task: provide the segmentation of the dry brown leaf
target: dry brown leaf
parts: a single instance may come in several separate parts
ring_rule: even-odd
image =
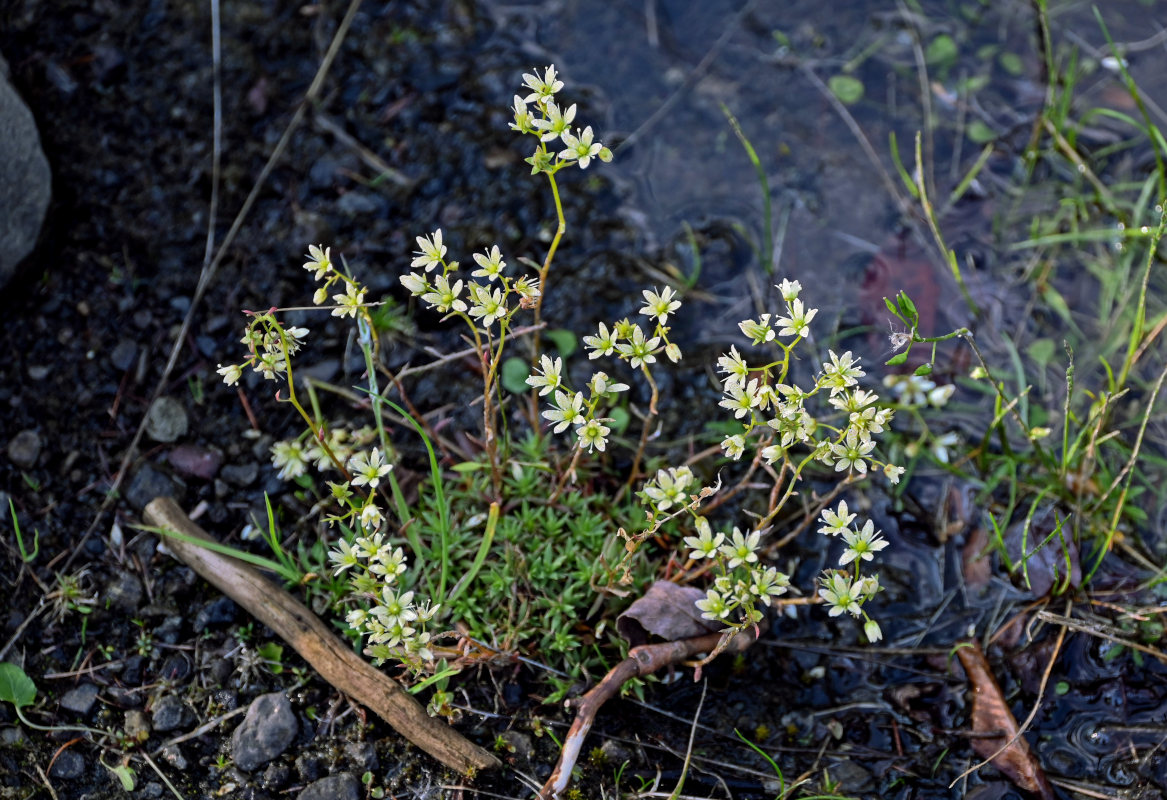
[[[621,636],[634,647],[647,643],[651,635],[667,641],[676,641],[700,636],[720,631],[722,627],[702,618],[695,602],[704,598],[705,594],[700,589],[680,585],[667,581],[657,581],[617,619],[616,627]]]
[[[1054,800],[1055,795],[1040,765],[1023,737],[1019,735],[1019,727],[1001,692],[978,642],[973,641],[957,649],[957,653],[966,674],[973,693],[972,714],[973,749],[981,758],[990,759],[990,763],[1022,789],[1035,794],[1043,800]]]

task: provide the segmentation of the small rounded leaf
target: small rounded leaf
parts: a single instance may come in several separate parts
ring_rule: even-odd
[[[829,78],[828,85],[833,94],[843,103],[847,105],[852,105],[858,102],[864,96],[864,86],[862,82],[852,76],[846,75],[836,75]]]
[[[1,662],[0,667],[0,701],[12,702],[18,709],[30,705],[35,701],[37,690],[35,684],[18,665],[8,662]]]
[[[517,357],[511,357],[504,360],[501,371],[501,382],[504,388],[514,394],[524,394],[529,388],[525,381],[530,374],[529,363]]]

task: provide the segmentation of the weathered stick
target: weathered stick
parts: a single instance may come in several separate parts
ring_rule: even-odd
[[[167,538],[166,545],[177,557],[272,630],[300,654],[325,681],[372,710],[408,740],[445,765],[465,775],[501,765],[496,757],[466,739],[446,724],[430,717],[419,702],[390,677],[374,668],[334,634],[316,615],[252,567],[215,551],[174,538]],[[189,537],[214,541],[212,537],[195,524],[171,498],[159,497],[150,502],[144,515],[153,526],[175,531]]]
[[[566,789],[586,737],[601,706],[618,693],[622,685],[633,678],[646,676],[666,666],[678,663],[702,653],[713,653],[722,642],[722,633],[712,633],[692,638],[642,645],[631,649],[628,656],[605,675],[598,684],[572,704],[576,710],[576,717],[565,738],[558,763],[540,792],[539,800],[553,800]],[[739,653],[750,647],[756,641],[747,631],[731,638],[721,652]]]

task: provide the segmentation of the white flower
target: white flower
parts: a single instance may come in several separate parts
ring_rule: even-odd
[[[393,587],[387,586],[382,591],[382,596],[373,613],[377,614],[380,620],[387,628],[399,623],[412,622],[418,618],[412,602],[414,593],[409,591],[399,594],[393,591]]]
[[[729,560],[727,566],[732,569],[744,563],[752,563],[757,562],[758,558],[756,551],[758,547],[761,531],[755,531],[745,536],[736,526],[732,535],[732,541],[722,545],[718,550]]]
[[[703,517],[697,517],[698,536],[684,537],[684,544],[692,549],[689,555],[689,559],[698,560],[704,558],[714,558],[725,538],[723,533],[719,532],[714,536],[707,520]]]
[[[725,451],[726,455],[734,460],[739,460],[744,451],[745,443],[744,435],[740,434],[728,436],[723,440],[721,447]]]
[[[901,478],[905,471],[904,467],[898,466],[888,463],[883,468],[883,473],[890,483],[894,485],[899,483]]]
[[[853,358],[851,351],[846,351],[841,357],[833,351],[829,351],[831,363],[823,363],[824,378],[822,384],[830,389],[830,395],[833,397],[844,389],[857,383],[856,379],[865,375],[864,371],[857,366],[858,359]]]
[[[637,368],[644,364],[654,364],[656,360],[654,353],[660,342],[660,338],[655,336],[647,340],[641,328],[637,325],[632,325],[628,343],[620,343],[615,346],[621,356],[628,359],[631,367]]]
[[[842,535],[847,544],[847,548],[842,555],[838,565],[843,566],[857,559],[868,561],[873,560],[874,553],[878,552],[886,547],[888,542],[880,537],[874,529],[873,523],[869,519],[860,531],[845,530]]]
[[[746,415],[759,404],[757,378],[744,385],[738,384],[727,387],[726,392],[727,396],[720,401],[718,405],[734,412],[735,419],[740,419]]]
[[[377,528],[383,519],[383,515],[376,503],[370,498],[361,509],[360,514],[360,522],[363,527],[370,530]]]
[[[501,253],[497,245],[495,245],[485,254],[476,253],[472,256],[480,268],[471,273],[473,277],[485,277],[492,281],[496,279],[500,276],[506,265],[502,258]]]
[[[833,572],[821,579],[822,583],[819,594],[830,607],[829,615],[833,617],[846,612],[856,616],[862,612],[851,579],[841,572]]]
[[[411,268],[423,267],[428,272],[441,265],[447,250],[443,243],[443,237],[441,229],[437,229],[430,237],[417,236],[415,240],[419,249],[411,263]]]
[[[540,388],[539,395],[543,396],[562,386],[561,374],[562,370],[562,359],[557,357],[553,360],[545,353],[541,358],[541,374],[533,375],[526,379],[526,383],[533,388]]]
[[[431,291],[422,296],[422,300],[428,303],[442,313],[452,310],[460,312],[465,312],[467,308],[466,304],[459,297],[463,287],[463,280],[458,280],[451,286],[446,276],[442,275],[436,277]]]
[[[217,373],[222,376],[224,383],[229,386],[233,385],[239,381],[242,375],[242,368],[238,365],[231,364],[225,367],[218,365]]]
[[[594,373],[589,384],[590,390],[593,396],[600,396],[612,393],[618,393],[628,391],[630,387],[628,384],[618,382],[614,383],[610,382],[609,376],[605,372],[599,371]]]
[[[936,408],[940,408],[947,404],[948,401],[954,393],[956,388],[954,384],[947,384],[949,385],[939,386],[931,390],[927,394],[927,400],[928,404]]]
[[[869,642],[872,643],[879,642],[882,638],[882,632],[878,624],[875,620],[869,619],[864,623],[864,632]]]
[[[730,614],[730,609],[721,594],[714,589],[707,590],[705,599],[696,601],[695,605],[703,612],[702,617],[706,619],[715,620],[720,620],[725,618]]]
[[[557,80],[557,74],[554,65],[550,65],[546,69],[542,80],[535,74],[524,73],[523,80],[526,87],[532,90],[523,100],[527,103],[536,102],[545,103],[551,101],[555,93],[562,89],[564,85],[562,81]]]
[[[389,474],[394,467],[384,462],[383,457],[378,448],[374,447],[371,454],[359,453],[352,456],[348,463],[349,469],[353,472],[352,485],[357,486],[368,484],[374,490],[379,484],[381,478]]]
[[[560,151],[559,157],[566,161],[577,160],[581,169],[586,169],[591,159],[599,155],[604,146],[599,142],[593,142],[594,135],[591,126],[588,126],[577,136],[565,132],[561,137],[566,149]]]
[[[552,430],[556,433],[560,433],[573,424],[581,424],[585,422],[582,407],[584,398],[581,393],[555,391],[554,395],[556,408],[545,411],[541,414],[544,418],[557,423]]]
[[[821,515],[825,526],[819,528],[818,532],[833,536],[849,531],[849,526],[856,516],[855,512],[850,514],[846,501],[841,500],[836,511],[828,508],[824,508]]]
[[[411,273],[407,273],[399,278],[402,285],[409,290],[412,296],[419,296],[424,294],[430,290],[430,284],[423,274]]]
[[[749,368],[737,351],[735,346],[731,346],[730,354],[718,357],[718,370],[727,374],[723,381],[727,390],[732,385],[743,385],[749,374]]]
[[[789,586],[789,576],[779,572],[773,566],[763,570],[756,568],[752,569],[750,573],[751,582],[749,586],[749,592],[767,606],[771,605],[771,599],[786,593]]]
[[[346,283],[346,294],[337,294],[332,296],[338,307],[332,311],[332,316],[344,317],[350,315],[355,318],[359,309],[364,303],[365,290],[354,283]]]
[[[675,343],[667,343],[665,350],[665,356],[674,364],[678,363],[682,358],[682,353],[679,346]]]
[[[958,435],[952,431],[935,438],[930,445],[930,450],[937,461],[945,464],[949,463],[949,456],[948,449],[954,447],[959,444],[960,440]]]
[[[521,96],[515,95],[513,100],[514,116],[514,122],[510,123],[509,128],[523,134],[533,131],[534,121],[525,101]]]
[[[781,283],[775,287],[779,290],[784,301],[789,303],[796,299],[802,288],[799,281],[791,281],[787,279],[783,279]]]
[[[638,312],[650,317],[655,317],[661,325],[667,324],[668,316],[682,305],[680,301],[674,300],[675,292],[672,287],[666,286],[663,291],[659,294],[651,290],[643,290],[642,294],[645,300],[645,305]]]
[[[693,479],[692,471],[687,467],[659,469],[653,481],[645,486],[644,492],[656,505],[658,510],[665,511],[675,503],[683,503],[685,499],[685,491]]]
[[[611,429],[601,424],[598,420],[593,419],[576,429],[577,436],[581,447],[586,447],[590,452],[594,450],[604,451],[607,443],[606,438]]]
[[[279,469],[278,476],[284,480],[291,480],[305,473],[308,463],[304,449],[301,443],[293,440],[276,442],[271,449],[273,467]]]
[[[554,102],[547,102],[544,108],[547,118],[535,120],[533,124],[536,129],[544,131],[540,138],[544,142],[549,142],[561,137],[565,133],[570,131],[570,124],[574,119],[578,107],[574,104],[565,111],[561,111]]]
[[[590,348],[589,360],[612,354],[616,349],[618,337],[616,331],[609,331],[604,322],[599,323],[597,336],[584,336],[583,340],[586,347]]]
[[[347,541],[342,539],[337,544],[337,548],[329,551],[329,559],[337,566],[333,574],[338,575],[349,569],[360,565],[360,560]]]
[[[319,280],[325,276],[333,268],[330,259],[330,248],[326,248],[322,250],[320,246],[314,245],[309,245],[309,253],[306,257],[311,260],[302,265],[304,269],[314,272],[314,279]]]
[[[835,471],[854,470],[864,475],[868,469],[864,458],[873,450],[875,445],[874,441],[861,441],[855,429],[851,428],[847,432],[843,442],[831,445],[831,449],[835,458]]]
[[[794,299],[788,306],[790,317],[780,317],[775,324],[783,326],[779,332],[779,336],[789,336],[808,337],[810,332],[809,325],[817,313],[817,309],[804,310],[802,300]]]
[[[745,335],[751,339],[754,346],[772,341],[775,337],[775,333],[773,329],[770,325],[771,314],[762,314],[758,321],[750,319],[739,322],[739,328]]]
[[[495,288],[493,292],[485,288],[479,288],[477,284],[472,283],[470,287],[471,293],[474,297],[474,302],[469,311],[470,317],[481,317],[483,326],[488,327],[501,317],[505,316],[508,310],[504,304],[502,290]]]

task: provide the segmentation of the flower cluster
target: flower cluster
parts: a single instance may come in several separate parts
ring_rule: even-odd
[[[429,308],[443,314],[460,317],[476,331],[479,325],[490,336],[494,325],[504,334],[514,313],[521,308],[531,308],[539,294],[538,281],[526,277],[512,278],[504,274],[507,266],[497,245],[473,256],[478,268],[471,273],[471,278],[482,278],[486,282],[466,281],[457,277],[459,262],[446,259],[447,248],[443,241],[443,232],[439,229],[429,236],[416,236],[418,248],[411,263],[411,271],[400,277],[400,282]],[[429,275],[440,268],[440,274]]]
[[[616,395],[629,389],[629,385],[611,380],[606,372],[595,371],[586,385],[586,393],[570,389],[566,383],[562,359],[543,355],[534,374],[527,378],[527,384],[536,389],[541,396],[552,395],[552,407],[543,412],[543,417],[554,423],[553,431],[559,434],[574,424],[579,447],[590,451],[606,449],[610,428],[602,423],[612,420],[597,415],[602,403],[611,403]],[[648,333],[640,325],[625,318],[609,326],[601,321],[596,334],[582,337],[590,361],[605,356],[614,357],[641,371],[651,381],[650,365],[657,363],[657,356],[663,355],[675,364],[683,358],[679,346],[668,339],[669,328],[664,323],[682,306],[671,286],[661,291],[646,290],[642,292],[645,304],[638,312],[650,318],[653,324]]]
[[[524,87],[529,92],[525,96],[516,94],[513,101],[514,120],[509,127],[521,134],[536,136],[538,143],[534,152],[526,161],[532,166],[532,174],[547,172],[553,174],[572,164],[578,164],[581,169],[586,169],[594,157],[608,163],[612,157],[611,151],[595,140],[593,129],[589,126],[582,129],[571,127],[577,112],[575,103],[564,109],[555,102],[555,94],[565,86],[557,77],[556,68],[552,65],[546,68],[542,77],[529,73],[523,75]],[[562,149],[551,152],[557,142]]]
[[[414,592],[401,590],[397,579],[406,571],[406,561],[403,550],[386,541],[381,532],[356,537],[351,544],[343,538],[329,554],[337,575],[349,571],[350,599],[362,603],[347,613],[345,618],[350,627],[368,639],[367,653],[378,666],[391,658],[419,670],[435,658],[429,647],[432,636],[425,628],[439,610],[439,606],[414,602]]]
[[[873,560],[875,554],[888,545],[869,519],[861,528],[850,526],[857,515],[849,511],[846,501],[841,501],[836,509],[824,509],[821,516],[823,524],[819,532],[832,537],[841,537],[845,543],[845,548],[838,562],[838,566],[845,569],[827,570],[820,578],[819,596],[829,607],[829,616],[838,616],[845,612],[855,617],[864,616],[864,631],[869,641],[874,642],[882,638],[882,632],[877,622],[869,617],[862,606],[881,590],[877,575],[861,575],[860,570],[862,562]]]
[[[786,315],[762,314],[760,318],[741,321],[739,327],[755,346],[774,342],[781,351],[781,357],[761,365],[749,365],[735,347],[718,359],[724,398],[718,403],[743,425],[742,431],[728,435],[721,444],[725,454],[737,461],[749,450],[755,451],[764,464],[793,464],[791,449],[800,444],[810,452],[794,469],[796,475],[811,458],[840,472],[865,474],[871,466],[880,467],[891,482],[897,482],[904,469],[874,458],[875,435],[886,431],[894,411],[877,406],[878,396],[857,384],[865,373],[849,350],[841,355],[831,351],[813,385],[805,389],[787,381],[793,349],[809,334],[809,325],[818,309],[807,309],[799,297],[802,287],[798,281],[783,280],[777,287],[786,306]],[[842,418],[839,424],[812,414],[806,403],[817,395],[825,395],[828,418]]]

